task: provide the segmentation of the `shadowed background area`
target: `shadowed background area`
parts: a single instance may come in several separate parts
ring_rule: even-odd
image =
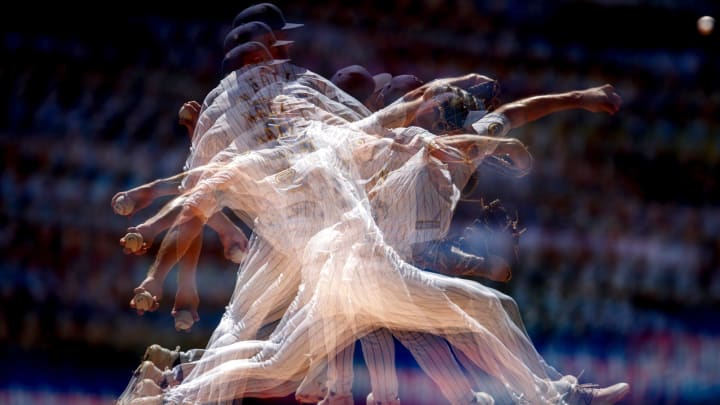
[[[632,388],[623,404],[704,404],[720,396],[720,141],[719,32],[701,36],[695,23],[702,14],[720,17],[720,7],[713,1],[435,1],[367,1],[353,6],[334,0],[321,5],[307,1],[279,2],[289,21],[305,23],[304,28],[290,32],[293,62],[329,77],[340,67],[361,63],[373,73],[414,74],[425,80],[477,71],[501,82],[503,102],[538,93],[555,92],[612,83],[625,101],[615,117],[578,111],[545,118],[512,133],[526,143],[536,159],[533,173],[519,180],[484,171],[474,197],[500,198],[527,229],[521,240],[519,264],[510,283],[493,285],[516,298],[533,340],[548,362],[567,374],[582,374],[581,381],[606,385],[625,380]],[[198,277],[201,320],[190,333],[176,333],[169,314],[175,285],[171,274],[159,312],[137,317],[128,305],[133,287],[141,281],[153,257],[124,256],[117,242],[127,227],[146,219],[153,207],[129,219],[114,215],[109,205],[112,194],[180,171],[189,145],[176,114],[183,101],[202,98],[219,81],[222,41],[235,14],[249,3],[171,8],[131,1],[118,10],[97,4],[78,11],[67,5],[7,12],[0,33],[0,247],[0,364],[0,404],[110,403],[123,389],[147,345],[202,347],[219,319],[233,289],[236,266],[224,259],[216,235],[207,233]],[[404,351],[399,352],[402,404],[436,403],[439,394]],[[461,203],[453,230],[461,230],[479,209],[476,203]],[[363,399],[368,389],[364,366],[358,357],[356,398]]]

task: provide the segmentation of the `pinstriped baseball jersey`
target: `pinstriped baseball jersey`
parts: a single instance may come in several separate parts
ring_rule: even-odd
[[[293,111],[291,107],[286,111],[270,111],[275,97],[284,94],[310,101],[332,115],[348,121],[355,121],[370,114],[366,107],[315,73],[288,63],[277,65],[249,65],[228,74],[205,98],[192,139],[191,149],[184,168],[186,170],[194,169],[207,163],[222,151],[230,148],[228,152],[233,154],[255,149],[271,141],[281,138],[285,133],[287,128],[280,116]]]
[[[303,183],[307,184],[311,184],[319,180],[321,184],[322,183],[328,179],[323,177],[322,179],[310,180],[306,182]],[[226,201],[221,204],[223,205],[236,206],[238,205],[236,204],[231,201]],[[428,227],[424,229],[435,229],[436,228],[431,228],[427,225],[423,225],[419,228],[423,229],[423,227]],[[308,213],[302,212],[299,214],[302,216],[310,216]],[[444,180],[449,180],[449,176],[443,176]],[[302,172],[306,174],[311,173],[311,172],[306,170]],[[435,203],[431,202],[427,206],[431,206]],[[238,193],[238,190],[233,190],[233,193]],[[313,196],[313,199],[318,197]],[[332,217],[334,215],[328,215]],[[416,228],[417,226],[417,220],[416,222]],[[286,170],[288,169],[284,169],[282,170]]]

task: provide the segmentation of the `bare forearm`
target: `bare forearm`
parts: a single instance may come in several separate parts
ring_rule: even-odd
[[[148,187],[148,191],[152,196],[154,198],[170,195],[175,195],[179,194],[179,187],[186,176],[185,172],[168,178],[156,180],[152,182],[144,187]]]
[[[502,105],[495,112],[505,114],[511,124],[511,128],[516,128],[554,113],[571,109],[580,108],[581,95],[575,91],[566,93],[535,96]]]
[[[562,93],[542,95],[530,97],[502,105],[495,111],[505,115],[509,120],[512,128],[516,128],[554,113],[574,109],[582,109],[592,112],[604,112],[610,114],[617,112],[620,107],[622,100],[611,85],[607,84],[601,86]]]
[[[153,278],[162,282],[165,278],[172,267],[181,260],[190,247],[194,239],[198,237],[204,224],[200,218],[193,218],[178,225],[169,231],[163,240],[156,256],[154,264],[148,272],[148,276]]]

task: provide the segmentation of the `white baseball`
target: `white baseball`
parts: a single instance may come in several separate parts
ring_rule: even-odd
[[[184,310],[176,311],[174,316],[175,320],[175,326],[176,330],[181,331],[186,331],[190,329],[194,323],[193,317],[190,311]]]
[[[238,247],[232,247],[229,253],[231,261],[238,264],[242,263],[242,262],[246,255],[247,251],[242,249]]]
[[[142,248],[143,244],[143,236],[139,233],[132,232],[125,235],[124,239],[125,243],[124,242],[124,247],[128,249],[133,253],[138,251]]]
[[[715,19],[710,16],[703,16],[698,19],[697,24],[697,28],[699,32],[703,35],[710,35],[714,28]]]
[[[114,202],[113,207],[114,211],[119,215],[123,215],[124,216],[129,215],[132,211],[134,207],[134,201],[124,194],[117,197]]]
[[[180,121],[193,121],[193,112],[189,106],[183,105],[179,111],[178,116]]]
[[[148,311],[152,309],[155,303],[153,296],[147,291],[142,291],[144,292],[137,293],[134,298],[135,308],[142,311]]]

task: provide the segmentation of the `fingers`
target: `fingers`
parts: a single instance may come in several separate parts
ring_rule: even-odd
[[[247,254],[247,246],[234,245],[225,251],[225,258],[237,264],[242,263]]]
[[[183,104],[180,109],[178,113],[178,117],[181,124],[183,124],[186,122],[193,125],[197,121],[201,108],[200,104],[195,101],[191,101]]]
[[[193,272],[192,277],[188,274],[183,274],[183,269],[181,269],[181,273],[178,278],[178,289],[175,297],[175,301],[171,313],[174,319],[174,324],[177,331],[189,331],[194,323],[200,320],[197,310],[199,306],[199,297],[196,288],[194,274],[194,268],[192,268]],[[184,273],[188,273],[189,268],[186,268]]]
[[[174,318],[174,324],[177,331],[190,331],[192,325],[200,319],[198,314],[196,310],[176,310],[178,311],[173,310],[172,315]]]
[[[123,254],[129,254],[142,255],[147,252],[151,245],[151,241],[145,241],[142,234],[138,232],[137,228],[129,227],[126,235],[122,237],[119,241],[120,244],[123,248]]]
[[[606,97],[607,103],[603,105],[605,106],[605,111],[612,115],[618,111],[622,103],[622,100],[619,94],[615,91],[613,86],[609,84],[606,84],[600,87],[604,93]]]
[[[142,315],[146,312],[151,312],[157,310],[159,307],[159,300],[157,296],[154,296],[146,290],[142,288],[135,288],[135,296],[131,299],[130,303],[130,307],[136,310],[138,315]]]
[[[247,254],[248,250],[248,241],[246,235],[242,231],[238,229],[232,236],[228,241],[224,242],[225,246],[225,258],[231,261],[231,262],[241,264]]]
[[[188,134],[191,138],[193,133],[201,110],[201,106],[198,102],[193,100],[183,104],[178,113],[179,123],[187,128]]]
[[[472,76],[473,82],[475,85],[494,81],[494,79],[488,76],[483,75],[475,73],[473,73]]]
[[[191,118],[198,115],[201,109],[201,105],[196,101],[192,100],[193,101],[186,102],[182,105],[180,109],[178,114],[180,119],[187,118]]]
[[[113,209],[116,214],[124,216],[128,216],[132,214],[134,210],[135,206],[135,201],[125,192],[121,192],[116,194],[115,194],[111,200],[111,205]]]
[[[584,108],[592,112],[604,112],[613,115],[620,109],[622,103],[622,99],[615,91],[613,86],[609,84],[606,84],[601,86],[587,89],[583,91],[583,100]]]

